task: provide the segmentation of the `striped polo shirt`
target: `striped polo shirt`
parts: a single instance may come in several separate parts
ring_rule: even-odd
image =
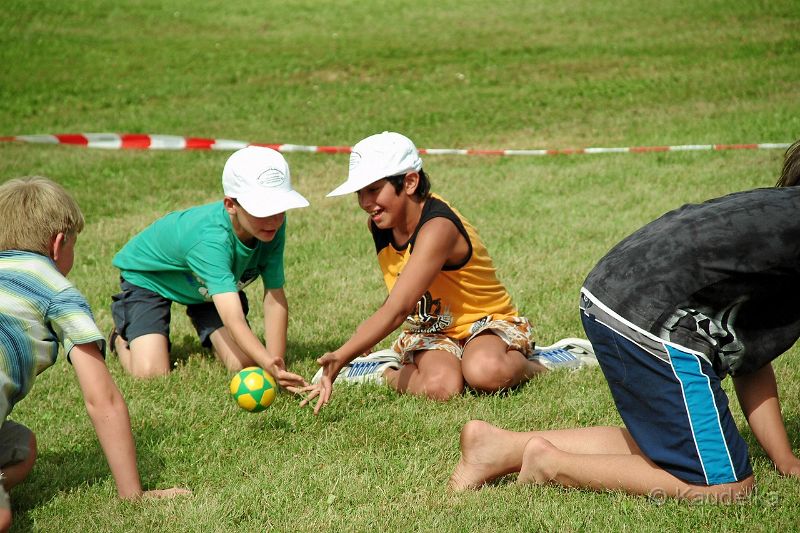
[[[59,272],[51,259],[40,254],[24,251],[6,250],[0,252],[0,423],[5,420],[15,404],[28,393],[36,376],[55,363],[60,344],[68,356],[74,346],[93,342],[97,343],[102,354],[105,349],[105,341],[95,322],[88,303],[81,293]]]

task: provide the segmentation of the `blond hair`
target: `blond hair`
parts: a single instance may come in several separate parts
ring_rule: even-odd
[[[71,239],[81,232],[85,223],[83,215],[77,203],[63,187],[48,178],[35,176],[13,179],[8,181],[0,186],[0,215],[3,219],[0,229],[0,250],[24,250],[49,255],[51,240],[59,233],[64,233],[67,238]]]

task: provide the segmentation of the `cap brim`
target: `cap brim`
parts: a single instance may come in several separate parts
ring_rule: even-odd
[[[347,194],[354,193],[390,175],[391,174],[381,175],[382,173],[378,172],[376,177],[376,173],[370,174],[362,174],[356,173],[350,174],[345,182],[326,195],[327,197],[341,196]]]
[[[301,195],[292,189],[291,191],[279,192],[273,191],[265,195],[249,195],[245,197],[236,198],[240,205],[250,214],[256,217],[268,217],[292,209],[305,207],[309,206],[309,202]]]
[[[325,196],[330,197],[340,196],[356,192],[357,191],[370,184],[362,185],[351,180],[348,180],[332,191]],[[382,178],[378,178],[374,181],[377,181]]]
[[[326,195],[326,197],[334,197],[356,192],[382,179],[397,175],[404,174],[414,171],[419,172],[421,169],[421,159],[419,163],[404,169],[393,170],[389,169],[391,171],[384,170],[376,173],[366,174],[351,174],[345,182]]]

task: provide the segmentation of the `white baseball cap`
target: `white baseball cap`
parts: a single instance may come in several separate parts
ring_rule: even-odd
[[[355,192],[383,178],[403,174],[412,171],[420,171],[422,167],[422,161],[414,144],[410,139],[398,133],[385,131],[368,137],[357,143],[352,149],[350,157],[348,178],[344,183],[329,193],[327,197],[338,196]]]
[[[288,164],[280,153],[267,147],[249,146],[233,153],[225,163],[222,176],[223,189],[225,196],[233,198],[250,214],[256,217],[268,217],[295,208],[305,207],[310,204],[305,198],[292,189]]]

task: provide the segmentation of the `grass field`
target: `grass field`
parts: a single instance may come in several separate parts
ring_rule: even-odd
[[[94,0],[59,2],[5,0],[0,7],[0,135],[89,132],[153,133],[317,145],[348,145],[386,128],[408,134],[420,147],[531,148],[770,142],[791,142],[800,136],[800,13],[794,0],[665,2],[554,0],[321,2]],[[130,407],[144,487],[189,486],[194,495],[169,501],[120,502],[83,406],[74,374],[63,358],[42,376],[12,416],[36,431],[41,455],[29,480],[12,492],[16,531],[373,531],[533,531],[798,530],[799,483],[778,476],[746,427],[737,406],[733,410],[750,445],[760,490],[750,501],[728,506],[657,502],[644,498],[515,485],[511,476],[472,494],[448,494],[444,485],[458,457],[458,433],[465,422],[476,417],[515,430],[620,423],[600,371],[546,375],[509,394],[461,397],[443,404],[399,395],[373,386],[338,390],[331,405],[316,418],[284,394],[263,415],[246,414],[225,393],[229,375],[198,343],[183,310],[173,310],[174,371],[166,378],[141,383],[126,376],[113,356],[107,361]],[[776,182],[781,150],[526,157],[426,156],[425,165],[437,190],[477,226],[520,310],[534,322],[540,343],[581,334],[576,298],[583,278],[607,249],[635,228],[681,204]],[[97,151],[78,148],[0,143],[0,180],[34,174],[52,177],[72,191],[87,217],[71,279],[88,298],[103,331],[111,327],[109,303],[118,283],[111,256],[136,232],[167,211],[219,199],[224,152]],[[323,197],[347,175],[347,155],[287,154],[296,186],[313,206],[290,212],[286,267],[290,311],[289,368],[311,377],[317,356],[340,345],[386,294],[356,200]],[[800,363],[796,347],[775,363],[794,452],[800,452]]]

